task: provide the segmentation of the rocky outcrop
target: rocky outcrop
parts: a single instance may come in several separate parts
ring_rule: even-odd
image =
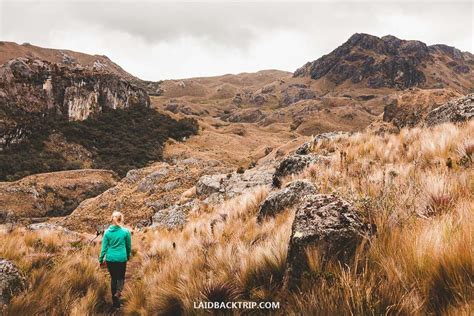
[[[15,182],[0,182],[0,213],[5,214],[2,221],[12,220],[20,218],[32,218],[51,216],[63,216],[70,213],[84,200],[98,195],[116,184],[117,180],[116,174],[111,171],[105,170],[84,169],[80,170],[65,171],[33,175],[24,178]]]
[[[230,169],[221,166],[218,161],[194,158],[170,160],[170,163],[158,162],[144,168],[130,170],[124,178],[113,187],[93,198],[85,200],[64,220],[63,225],[72,230],[94,232],[97,223],[107,223],[113,211],[119,210],[124,214],[127,224],[136,227],[144,227],[152,224],[158,227],[161,223],[166,227],[177,227],[184,223],[188,210],[185,204],[195,199],[195,194],[194,190],[189,191],[203,175],[211,174],[215,172],[224,172]]]
[[[249,190],[258,186],[269,186],[272,182],[272,176],[274,169],[267,166],[262,166],[262,167],[246,170],[242,173],[219,174],[202,176],[196,184],[196,194],[206,202],[215,203],[225,201],[223,200],[237,196]]]
[[[32,121],[42,119],[46,116],[50,116],[68,120],[83,120],[106,109],[128,108],[136,105],[149,106],[150,100],[145,90],[138,87],[114,74],[96,69],[92,70],[77,66],[50,63],[45,61],[22,58],[16,58],[0,66],[0,128],[3,138],[3,142],[7,144],[19,139],[21,135],[25,133]]]
[[[331,141],[340,138],[344,138],[349,136],[352,134],[349,132],[345,132],[340,131],[336,132],[332,132],[322,133],[312,137],[311,141],[303,143],[301,146],[296,149],[295,154],[302,155],[306,155],[310,154],[315,145],[319,143],[327,141]]]
[[[261,106],[265,104],[267,102],[268,98],[268,97],[266,94],[262,93],[258,93],[252,96],[251,103],[257,105],[257,106]]]
[[[301,155],[305,155],[310,154],[314,145],[314,141],[312,140],[313,141],[303,143],[301,146],[296,149],[295,154]]]
[[[152,216],[152,223],[151,228],[158,227],[163,227],[169,229],[173,229],[180,228],[186,224],[187,220],[187,215],[194,209],[199,207],[197,200],[193,200],[186,203],[180,205],[178,204],[171,206],[171,207],[159,210]]]
[[[443,49],[443,45],[433,46],[428,46],[422,42],[409,40],[401,40],[393,36],[385,36],[380,38],[372,35],[356,33],[343,44],[328,54],[314,61],[306,64],[294,72],[294,77],[309,77],[316,79],[325,78],[337,86],[347,82],[354,84],[362,84],[371,88],[380,88],[384,87],[402,89],[417,86],[425,87],[428,85],[432,87],[441,79],[435,71],[431,71],[431,66],[436,67],[436,63],[445,65],[453,70],[452,74],[462,78],[462,83],[458,82],[457,87],[461,90],[467,90],[472,87],[472,77],[469,83],[469,74],[472,70],[472,55],[461,53],[455,49]]]
[[[336,139],[349,137],[352,133],[351,132],[335,131],[336,132],[331,132],[323,133],[319,134],[314,137],[313,142],[316,144],[321,142],[330,141],[336,140]]]
[[[357,247],[367,235],[366,225],[363,224],[352,205],[345,201],[333,195],[319,194],[308,196],[297,208],[294,221],[292,225],[292,229],[288,251],[287,262],[286,280],[290,289],[294,289],[298,287],[304,274],[310,272],[310,268],[307,257],[307,250],[316,249],[322,260],[323,266],[329,261],[336,260],[343,264],[349,262],[352,258]]]
[[[278,164],[272,178],[272,183],[274,187],[281,187],[281,179],[286,176],[302,172],[305,168],[314,163],[316,163],[326,158],[321,156],[313,154],[309,154],[305,155],[294,154],[286,157]]]
[[[236,105],[241,105],[246,103],[250,103],[253,97],[253,95],[252,91],[247,90],[243,90],[243,91],[236,93],[232,100],[232,102]]]
[[[311,90],[307,85],[299,84],[291,84],[286,89],[282,91],[282,96],[280,102],[284,107],[302,100],[316,99],[317,97],[316,93]]]
[[[317,190],[315,186],[310,182],[303,180],[297,180],[290,183],[282,190],[271,193],[263,202],[260,206],[258,211],[257,220],[260,223],[265,217],[270,216],[272,217],[283,211],[288,208],[293,207],[299,204],[306,196],[316,194]]]
[[[176,113],[181,113],[187,115],[202,115],[209,114],[207,110],[201,108],[196,106],[197,105],[191,106],[187,104],[183,103],[182,103],[174,99],[169,100],[165,105],[164,103],[164,109],[173,113],[178,114]]]
[[[460,94],[450,89],[424,89],[412,88],[402,92],[384,97],[383,101],[385,104],[383,114],[383,122],[392,124],[396,129],[400,129],[404,127],[413,127],[422,123],[423,123],[428,113],[434,109],[456,98],[460,98]]]
[[[42,223],[36,223],[28,225],[27,228],[32,231],[53,231],[60,232],[66,234],[76,234],[76,233],[66,228],[56,224],[44,222],[40,222]]]
[[[446,122],[462,122],[467,121],[474,118],[474,94],[469,94],[464,97],[451,101],[435,109],[428,113],[426,117],[425,121],[428,126],[432,126]]]
[[[146,175],[142,178],[140,180],[137,184],[137,191],[141,192],[154,193],[161,189],[163,185],[163,180],[170,174],[169,168],[163,167]],[[127,173],[125,180],[128,181],[133,181],[134,177],[137,176],[138,172],[137,170],[132,170]]]
[[[241,110],[233,111],[232,113],[224,114],[220,119],[235,123],[239,122],[246,123],[255,123],[260,121],[266,117],[266,116],[261,110],[257,109],[245,109]]]
[[[12,297],[26,289],[26,279],[22,275],[18,269],[11,261],[4,259],[0,258],[0,306],[3,306],[4,304],[8,304]]]

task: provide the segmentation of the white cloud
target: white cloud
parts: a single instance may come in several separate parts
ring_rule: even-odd
[[[469,2],[428,3],[424,2],[338,2],[300,3],[263,1],[256,3],[174,3],[154,1],[101,1],[92,3],[87,1],[21,1],[11,2],[1,1],[0,6],[0,39],[22,43],[27,42],[44,47],[65,48],[88,53],[106,55],[133,74],[143,78],[153,80],[234,73],[272,68],[293,71],[306,62],[327,53],[345,41],[352,33],[365,32],[380,36],[388,34],[407,39],[418,39],[429,44],[442,43],[458,47],[462,50],[473,51],[473,4]]]

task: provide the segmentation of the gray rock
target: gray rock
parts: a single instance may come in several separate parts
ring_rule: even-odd
[[[328,132],[319,134],[315,136],[314,136],[312,140],[301,145],[295,152],[296,154],[303,155],[307,155],[311,153],[311,151],[316,144],[321,143],[325,141],[329,141],[341,138],[349,137],[352,133],[348,132],[338,131],[336,132]]]
[[[469,94],[463,97],[446,103],[436,108],[427,114],[425,121],[428,126],[431,126],[447,122],[462,122],[467,121],[474,118],[474,92],[473,94]]]
[[[271,193],[264,201],[260,206],[258,213],[257,219],[260,223],[265,216],[274,216],[281,212],[287,208],[295,206],[299,204],[306,196],[318,193],[317,192],[317,189],[311,182],[303,180],[298,180],[288,184],[285,188],[279,191]]]
[[[251,103],[255,104],[259,106],[261,106],[267,102],[267,95],[265,94],[255,94],[251,100]]]
[[[151,173],[146,176],[138,183],[137,190],[140,192],[153,192],[157,191],[162,179],[168,176],[169,172],[168,168],[164,167],[160,169]]]
[[[294,222],[293,222],[287,259],[287,275],[286,279],[289,287],[293,289],[299,286],[303,274],[309,272],[309,264],[307,259],[306,250],[309,247],[315,247],[319,252],[323,261],[323,270],[325,264],[329,261],[336,260],[343,264],[348,263],[352,258],[357,247],[364,237],[368,236],[366,226],[362,223],[353,206],[347,202],[333,195],[318,194],[308,196],[299,206],[296,211]]]
[[[296,174],[301,172],[307,167],[312,164],[322,160],[323,158],[321,156],[312,154],[302,155],[294,154],[296,155],[291,155],[286,157],[282,160],[280,162],[276,168],[275,172],[273,176],[272,181],[274,187],[280,187],[281,183],[281,178],[292,174]]]
[[[295,152],[295,154],[302,155],[306,155],[310,153],[313,146],[313,142],[306,142],[299,147],[297,149]]]
[[[173,229],[180,228],[186,224],[187,220],[187,216],[190,211],[196,207],[198,207],[198,203],[194,200],[181,205],[174,205],[166,209],[163,209],[155,213],[152,218],[152,227],[164,227],[168,229]]]
[[[204,198],[206,202],[213,203],[223,202],[225,199],[232,198],[258,186],[270,186],[274,169],[267,166],[262,167],[258,167],[246,170],[242,173],[221,174],[213,175],[206,175],[200,178],[196,185],[196,192],[199,197]]]
[[[14,213],[10,210],[6,209],[0,209],[0,223],[12,223],[16,221],[16,217]]]
[[[164,190],[166,191],[170,191],[176,188],[180,185],[180,181],[178,180],[174,180],[176,181],[171,181],[166,183],[163,187]]]
[[[17,58],[9,62],[11,70],[14,76],[18,78],[30,78],[32,74],[32,71],[30,67],[26,62],[27,60],[23,58]]]
[[[17,294],[26,289],[27,285],[26,280],[19,271],[17,267],[10,261],[5,259],[0,258],[0,306],[3,306],[4,304],[8,304],[12,297]]]
[[[136,183],[142,176],[141,171],[136,169],[132,169],[127,172],[126,177],[122,180],[124,181],[131,184]]]
[[[268,85],[262,88],[261,91],[262,93],[266,94],[274,92],[275,88],[275,85],[273,84],[269,84],[271,85]]]
[[[200,196],[208,195],[220,191],[222,182],[226,178],[226,174],[219,174],[215,175],[205,175],[201,177],[198,181],[196,185],[196,194]]]
[[[71,234],[76,233],[62,226],[50,223],[46,223],[45,222],[41,223],[36,223],[28,225],[27,228],[33,231],[42,231],[46,230],[53,231],[58,231],[63,232],[67,234]]]
[[[197,164],[202,163],[201,159],[192,157],[188,158],[187,158],[181,161],[182,164],[185,165],[199,165]]]
[[[146,202],[146,205],[151,208],[155,211],[158,211],[167,207],[169,205],[163,200],[162,199],[158,200],[150,201]]]
[[[139,221],[135,224],[134,228],[140,230],[145,228],[151,225],[152,225],[152,218],[148,219],[144,219]]]
[[[335,139],[348,137],[353,134],[350,132],[337,131],[335,132],[328,132],[319,134],[315,136],[313,140],[314,144],[315,144],[326,141],[335,140]]]

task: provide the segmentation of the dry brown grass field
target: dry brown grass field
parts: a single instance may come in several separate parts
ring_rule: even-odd
[[[265,311],[270,314],[291,315],[471,315],[474,311],[474,255],[473,251],[474,211],[474,173],[473,166],[474,142],[474,121],[462,125],[444,124],[429,128],[404,129],[398,134],[377,135],[362,133],[321,143],[313,148],[314,153],[332,153],[330,161],[314,164],[298,175],[285,179],[286,183],[300,177],[312,181],[321,193],[334,193],[353,203],[364,220],[377,225],[377,233],[349,265],[332,265],[322,270],[317,249],[306,249],[312,269],[298,291],[289,292],[283,281],[288,245],[294,211],[290,209],[274,218],[257,223],[256,214],[259,204],[269,194],[266,188],[260,188],[216,206],[200,207],[182,230],[146,230],[133,232],[134,253],[128,268],[122,312],[127,315],[189,315],[205,312],[193,309],[193,301],[280,301],[280,309]],[[29,289],[13,299],[5,312],[9,315],[90,315],[106,313],[108,301],[107,272],[98,268],[99,244],[89,242],[91,236],[58,232],[33,232],[18,228],[0,233],[0,257],[12,260],[28,275]],[[256,312],[232,310],[232,314],[251,314]]]

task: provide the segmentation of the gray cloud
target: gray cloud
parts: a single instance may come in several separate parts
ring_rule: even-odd
[[[28,42],[40,46],[71,49],[96,54],[105,54],[135,75],[151,80],[220,74],[232,72],[254,71],[266,68],[274,68],[292,71],[307,61],[315,59],[335,48],[356,32],[365,32],[380,36],[390,34],[401,38],[421,40],[429,44],[444,43],[472,52],[473,38],[473,4],[469,2],[444,3],[408,2],[331,2],[310,3],[306,2],[210,3],[131,2],[113,1],[91,2],[64,1],[6,2],[0,3],[0,39],[21,42]]]

